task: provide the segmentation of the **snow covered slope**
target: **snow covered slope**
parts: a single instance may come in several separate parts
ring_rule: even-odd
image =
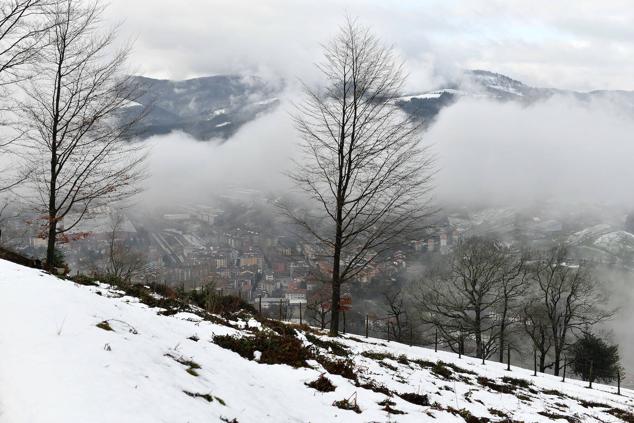
[[[267,351],[254,354],[261,362],[242,356],[213,342],[215,337],[230,335],[251,338],[257,333],[277,338],[268,321],[260,322],[243,313],[228,320],[210,316],[195,308],[168,316],[107,285],[83,286],[5,261],[0,261],[0,423],[145,422],[214,422],[218,421],[257,422],[418,422],[555,421],[613,422],[632,417],[634,392],[625,390],[617,397],[614,388],[597,384],[592,391],[579,381],[560,382],[558,378],[546,375],[532,376],[531,371],[515,368],[508,373],[500,363],[488,362],[483,366],[478,360],[374,339],[344,338],[335,343],[324,336],[302,330],[290,331],[311,353],[303,368],[280,364],[265,364]],[[315,380],[323,373],[337,388],[331,392],[321,392],[305,385]],[[343,405],[358,405],[360,413],[332,405],[343,400]],[[355,372],[341,371],[341,365],[346,356]]]

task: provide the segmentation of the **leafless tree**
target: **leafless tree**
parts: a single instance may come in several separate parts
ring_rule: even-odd
[[[538,356],[539,364],[539,371],[543,373],[547,368],[553,366],[545,363],[553,344],[552,336],[548,319],[548,314],[546,309],[541,301],[541,296],[533,295],[526,296],[526,302],[522,309],[521,319],[524,331],[530,338],[533,348]]]
[[[324,47],[324,62],[317,67],[327,82],[323,90],[305,86],[305,101],[297,107],[295,122],[302,139],[303,159],[289,176],[308,198],[309,205],[301,210],[285,207],[284,211],[332,260],[332,282],[330,335],[338,335],[341,285],[351,280],[370,263],[376,260],[399,240],[409,236],[416,236],[428,211],[426,200],[430,185],[432,159],[421,145],[420,126],[399,110],[395,103],[404,82],[404,73],[392,50],[385,47],[370,31],[348,18],[337,36]]]
[[[108,242],[108,253],[106,267],[106,273],[116,277],[127,283],[129,283],[135,276],[139,275],[146,265],[146,258],[143,253],[127,246],[121,238],[122,232],[124,232],[125,216],[119,211],[114,211],[111,216],[111,225]]]
[[[515,329],[521,321],[522,309],[521,305],[526,298],[527,289],[525,256],[515,257],[511,251],[507,248],[500,246],[501,250],[500,252],[505,255],[505,262],[504,267],[499,274],[499,285],[498,289],[499,297],[499,301],[497,313],[499,323],[497,329],[499,341],[498,351],[499,355],[499,361],[504,362],[505,347],[510,346],[509,339],[510,335]]]
[[[306,316],[307,320],[317,325],[323,330],[329,322],[330,310],[330,290],[328,285],[322,282],[320,287],[309,294],[306,306]]]
[[[21,129],[12,124],[13,118],[9,117],[14,106],[15,90],[15,84],[29,78],[32,74],[31,64],[35,61],[43,45],[42,41],[48,28],[43,17],[43,8],[51,4],[52,0],[3,0],[0,4],[0,124],[5,130],[3,134],[4,138],[0,139],[0,153],[7,155],[12,153],[8,148],[12,143],[21,137]],[[0,192],[10,190],[26,179],[26,172],[16,172],[16,169],[4,168],[0,170],[3,176],[0,186]]]
[[[391,338],[398,342],[402,342],[406,340],[410,340],[411,330],[411,323],[409,319],[408,310],[404,297],[402,289],[398,288],[383,292],[383,301],[387,309],[388,322],[390,322],[386,330],[391,331]]]
[[[100,27],[103,8],[96,3],[88,3],[82,0],[63,0],[45,9],[50,29],[47,33],[47,47],[42,51],[38,60],[37,77],[30,80],[24,89],[27,99],[21,106],[22,117],[28,126],[27,144],[33,174],[30,179],[38,195],[37,200],[45,215],[44,236],[48,237],[47,263],[53,263],[56,241],[60,235],[76,226],[91,207],[114,202],[138,192],[138,180],[143,176],[142,164],[144,157],[138,144],[126,142],[124,138],[136,121],[121,119],[120,109],[136,98],[138,92],[130,77],[122,75],[130,48],[123,48],[112,53],[117,29],[102,32]]]
[[[588,328],[611,317],[613,312],[602,307],[605,303],[605,299],[602,293],[598,290],[596,282],[587,266],[583,263],[574,265],[569,263],[568,250],[563,246],[559,246],[533,261],[530,268],[530,276],[541,305],[539,309],[544,315],[551,338],[554,357],[554,374],[559,375],[561,360],[571,334]]]
[[[455,342],[462,346],[466,337],[472,337],[475,342],[475,352],[477,357],[488,357],[502,345],[500,328],[508,326],[508,311],[511,304],[510,286],[520,283],[514,280],[520,275],[521,266],[508,249],[492,239],[481,237],[470,237],[458,243],[446,269],[439,269],[423,281],[421,291],[416,294],[416,301],[423,323],[430,324],[436,328],[450,346]]]

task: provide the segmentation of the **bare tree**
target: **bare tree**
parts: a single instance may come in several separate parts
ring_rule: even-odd
[[[307,299],[306,310],[307,320],[315,323],[323,330],[329,322],[330,308],[330,299],[331,291],[326,283],[321,282],[321,286],[317,289],[310,293]]]
[[[0,139],[0,153],[7,155],[13,153],[7,148],[22,135],[21,130],[11,123],[13,119],[6,115],[11,115],[15,96],[14,90],[16,83],[28,79],[32,74],[31,64],[35,61],[42,47],[42,42],[45,34],[48,29],[43,18],[43,8],[51,4],[51,0],[4,0],[0,4],[0,126],[5,128],[4,138]],[[0,172],[4,177],[0,185],[0,192],[10,190],[26,179],[26,173],[9,168],[2,168]]]
[[[137,183],[143,174],[142,165],[144,157],[138,144],[126,142],[124,138],[135,121],[122,121],[120,109],[136,98],[137,90],[130,77],[122,75],[130,48],[124,48],[111,54],[117,29],[100,32],[100,18],[103,8],[96,3],[90,3],[80,0],[63,0],[47,8],[47,18],[51,29],[47,33],[47,46],[41,53],[37,69],[37,77],[30,80],[24,89],[28,99],[21,107],[21,113],[28,127],[28,142],[30,161],[33,171],[31,181],[38,194],[37,200],[46,216],[44,236],[48,237],[47,263],[53,263],[57,237],[78,224],[90,208],[120,200],[138,192]]]
[[[541,296],[531,295],[526,297],[526,303],[522,309],[521,319],[524,331],[529,337],[532,343],[532,347],[539,358],[539,371],[543,373],[547,368],[553,366],[545,363],[553,344],[552,336],[548,319],[548,314],[546,309],[541,301]]]
[[[568,263],[568,250],[563,246],[558,246],[531,263],[530,275],[541,304],[540,312],[544,313],[552,341],[552,345],[554,357],[554,374],[559,375],[562,354],[567,346],[567,342],[572,332],[583,330],[609,318],[613,315],[612,311],[600,308],[605,302],[605,298],[597,288],[594,278],[586,265],[582,263],[575,265]]]
[[[502,332],[499,328],[508,326],[509,309],[511,305],[511,287],[520,283],[516,280],[521,273],[521,264],[512,255],[509,249],[492,239],[480,237],[471,237],[459,242],[451,258],[447,269],[440,269],[424,281],[420,291],[417,295],[417,303],[423,323],[434,325],[450,346],[455,342],[462,346],[466,337],[473,337],[475,344],[476,357],[489,356],[504,342],[499,342]]]
[[[330,335],[338,335],[341,285],[351,280],[370,263],[376,260],[397,242],[407,236],[416,236],[422,220],[428,213],[425,199],[429,189],[431,160],[421,145],[420,126],[399,110],[395,103],[404,81],[402,65],[396,62],[393,51],[382,46],[379,40],[367,29],[348,18],[336,37],[324,47],[325,60],[318,68],[326,81],[324,89],[315,89],[305,86],[305,101],[298,106],[295,122],[302,139],[303,160],[289,176],[309,199],[310,204],[300,211],[285,206],[284,212],[311,237],[332,260],[332,282]]]
[[[499,274],[499,302],[497,314],[499,322],[498,329],[499,347],[498,345],[499,361],[504,362],[505,349],[509,343],[509,336],[521,320],[522,309],[521,304],[526,298],[527,289],[526,274],[525,257],[522,256],[515,258],[508,248],[500,247],[506,256],[505,264],[503,269]]]
[[[115,211],[111,216],[111,225],[108,242],[108,252],[106,268],[106,273],[116,277],[127,283],[128,283],[143,270],[146,264],[146,259],[144,254],[127,246],[121,238],[122,233],[125,232],[125,216],[119,211]]]
[[[407,306],[404,299],[403,292],[401,288],[389,290],[383,293],[384,304],[386,305],[388,313],[387,314],[389,323],[387,329],[393,335],[390,337],[398,342],[402,342],[406,340],[410,340],[411,330],[411,324],[407,310]]]

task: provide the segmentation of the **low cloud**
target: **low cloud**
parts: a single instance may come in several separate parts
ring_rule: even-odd
[[[268,113],[245,125],[233,136],[224,142],[213,140],[206,142],[197,141],[190,136],[181,132],[173,132],[167,135],[153,137],[145,141],[150,149],[147,165],[149,177],[145,182],[146,189],[139,197],[138,203],[142,206],[168,205],[197,202],[231,190],[248,188],[266,191],[283,191],[289,188],[289,183],[283,172],[288,169],[293,156],[296,137],[289,115],[290,103],[282,99],[282,104],[272,112]]]
[[[634,120],[616,112],[608,103],[582,103],[569,98],[557,97],[530,106],[471,99],[464,99],[441,113],[436,123],[425,136],[438,156],[437,197],[442,203],[489,203],[505,205],[521,205],[551,199],[575,202],[602,203],[616,203],[629,206],[634,205],[634,198],[630,195],[631,183],[634,179],[634,144],[630,136],[634,131]]]

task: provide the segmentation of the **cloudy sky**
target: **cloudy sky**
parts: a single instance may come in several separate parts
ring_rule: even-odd
[[[634,89],[634,5],[631,0],[401,0],[397,1],[379,0],[112,0],[108,15],[112,20],[124,20],[122,35],[135,40],[134,66],[141,74],[178,79],[213,74],[241,71],[308,79],[314,76],[313,63],[319,56],[319,44],[331,36],[346,13],[359,17],[362,22],[373,27],[385,42],[394,45],[407,60],[410,73],[409,87],[427,89],[463,68],[479,68],[500,72],[534,85],[582,90],[603,89]]]

